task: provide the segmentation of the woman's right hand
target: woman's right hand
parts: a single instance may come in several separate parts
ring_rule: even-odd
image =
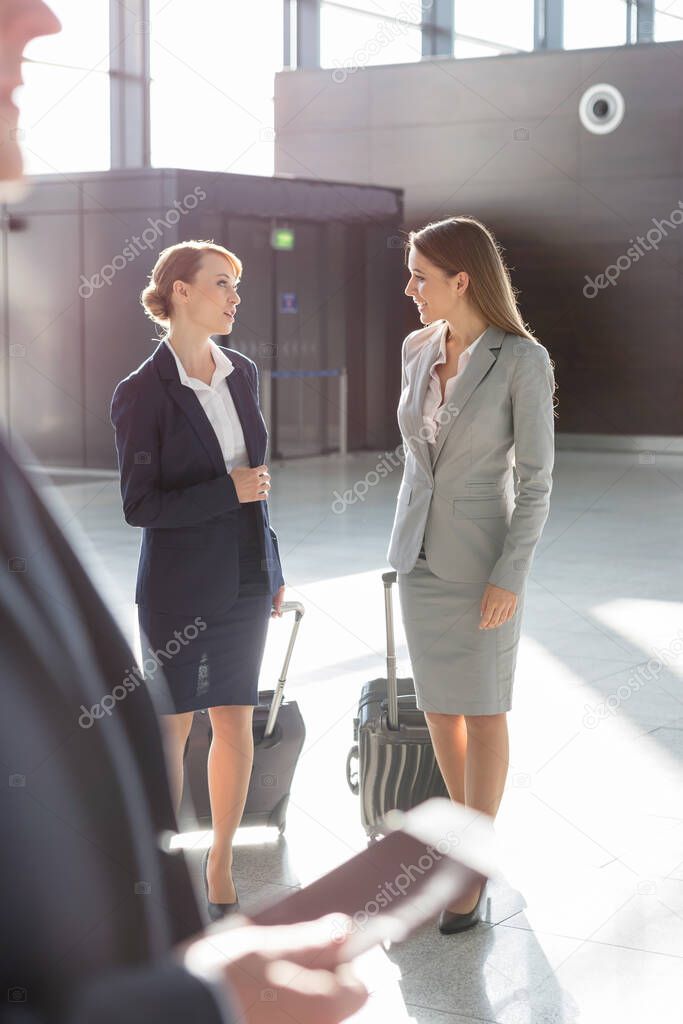
[[[240,1020],[247,1024],[337,1024],[356,1014],[368,1000],[368,989],[353,971],[354,961],[349,962],[344,950],[344,941],[351,921],[338,913],[300,924],[273,926],[257,926],[244,919],[241,927],[211,929],[173,952],[190,973],[204,981],[225,985],[227,998],[233,997],[241,1012]]]
[[[238,499],[241,504],[249,502],[266,500],[270,489],[270,475],[266,464],[255,468],[236,468],[229,474],[234,483]]]

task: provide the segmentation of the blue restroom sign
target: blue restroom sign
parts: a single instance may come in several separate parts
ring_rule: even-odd
[[[284,292],[280,294],[280,312],[284,314],[297,314],[299,311],[297,294],[293,292]]]

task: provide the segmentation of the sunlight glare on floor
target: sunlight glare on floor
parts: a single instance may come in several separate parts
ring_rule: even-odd
[[[607,602],[592,609],[592,615],[610,629],[632,643],[638,644],[643,650],[645,662],[647,656],[661,660],[663,666],[683,678],[683,604],[679,602],[626,598],[620,598]],[[683,704],[680,711],[683,716]]]

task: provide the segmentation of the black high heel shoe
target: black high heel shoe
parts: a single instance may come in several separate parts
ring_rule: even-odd
[[[214,903],[209,900],[208,891],[208,880],[207,871],[210,848],[207,848],[202,856],[202,872],[209,916],[212,921],[216,921],[221,919],[226,916],[239,910],[239,897],[235,902],[229,903]]]
[[[481,909],[485,894],[487,882],[485,881],[482,886],[476,905],[470,912],[464,914],[451,912],[447,910],[442,911],[438,922],[439,930],[442,934],[454,934],[465,930],[477,924],[481,919]]]

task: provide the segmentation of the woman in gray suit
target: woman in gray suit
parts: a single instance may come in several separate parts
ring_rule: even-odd
[[[419,707],[424,711],[440,769],[452,799],[495,817],[503,794],[509,755],[506,713],[510,709],[526,584],[535,548],[548,515],[554,457],[554,375],[549,353],[524,326],[498,245],[487,227],[472,218],[453,217],[410,233],[406,253],[410,277],[405,293],[415,301],[423,327],[406,337],[402,352],[402,390],[397,413],[405,450],[405,464],[388,556],[397,573],[403,619]],[[485,888],[477,886],[441,914],[439,926],[443,933],[459,932],[479,921]]]

